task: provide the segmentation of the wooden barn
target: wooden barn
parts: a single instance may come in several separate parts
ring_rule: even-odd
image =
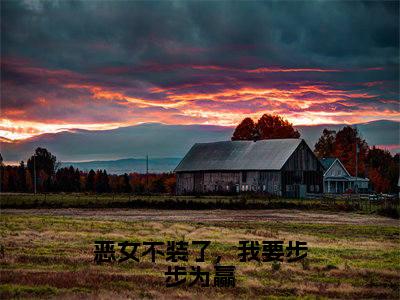
[[[224,193],[255,192],[288,197],[303,197],[308,193],[323,193],[323,166],[303,139],[272,139],[272,140],[248,141],[228,141],[209,143],[199,143],[194,145],[175,169],[177,176],[177,194]]]

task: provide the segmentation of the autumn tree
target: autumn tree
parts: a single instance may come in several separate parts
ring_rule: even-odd
[[[352,176],[355,176],[356,170],[356,149],[358,152],[357,158],[358,160],[358,176],[365,176],[365,165],[366,155],[368,151],[368,145],[365,140],[361,138],[357,129],[347,125],[336,133],[332,130],[324,129],[323,133],[316,144],[314,151],[319,158],[328,157],[337,157],[343,164]]]
[[[232,141],[239,140],[251,140],[254,138],[255,130],[255,125],[254,121],[250,118],[246,117],[248,118],[243,119],[242,121],[236,128],[231,139]]]
[[[294,129],[292,124],[280,116],[276,115],[264,114],[255,124],[251,118],[245,118],[236,128],[231,139],[234,140],[254,140],[275,139],[296,138],[300,138],[300,133]]]
[[[96,174],[96,180],[95,178],[96,186],[96,192],[99,193],[107,193],[111,191],[111,189],[109,183],[109,178],[107,173],[106,170],[98,170]]]
[[[164,193],[165,191],[165,186],[163,178],[157,177],[155,178],[153,178],[150,185],[150,191],[154,193]]]
[[[174,194],[176,189],[176,176],[173,175],[175,174],[171,174],[165,181],[165,183],[166,191],[171,194]]]
[[[381,193],[389,191],[390,187],[390,181],[381,174],[378,170],[379,169],[371,168],[373,169],[369,170],[369,174],[368,176],[373,186],[375,192]]]
[[[58,191],[69,192],[75,192],[79,191],[80,184],[79,181],[79,177],[77,177],[76,171],[73,167],[73,166],[68,167],[70,168],[66,167],[58,169],[55,175],[55,186]]]
[[[399,174],[399,170],[398,155],[393,158],[389,151],[380,149],[373,146],[368,152],[366,159],[366,163],[368,170],[368,176],[377,192],[384,192],[395,191],[398,179]]]
[[[264,114],[258,121],[256,125],[256,132],[258,135],[258,139],[262,140],[265,139],[277,139],[296,138],[300,138],[300,133],[294,129],[292,124],[280,116],[276,115]]]
[[[21,161],[17,171],[18,175],[18,190],[22,192],[26,192],[27,190],[26,172],[26,168],[24,162],[25,161]]]
[[[322,136],[320,137],[318,141],[315,145],[315,149],[314,151],[318,158],[325,158],[334,156],[334,151],[335,151],[334,147],[335,145],[336,131],[332,130],[324,129],[323,132]]]
[[[96,174],[93,169],[91,169],[88,174],[87,176],[85,185],[86,191],[91,192],[95,192],[95,180]]]
[[[358,163],[358,176],[365,176],[365,163],[366,157],[368,150],[368,145],[365,140],[361,138],[357,129],[350,126],[346,126],[337,132],[335,140],[334,149],[334,156],[339,158],[348,171],[352,176],[356,176],[356,151],[358,151],[357,157]]]
[[[129,177],[127,173],[125,173],[122,178],[122,192],[127,193],[131,193],[132,191],[131,184],[130,186],[130,181]]]
[[[32,176],[35,174],[34,169],[35,169],[37,177],[36,180],[41,184],[38,186],[47,191],[51,188],[51,180],[55,173],[56,169],[58,165],[57,163],[56,156],[52,155],[47,149],[38,147],[35,151],[35,154],[29,158],[27,162],[27,166]]]

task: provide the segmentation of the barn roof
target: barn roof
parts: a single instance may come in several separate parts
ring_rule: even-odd
[[[198,143],[193,146],[176,168],[174,172],[193,171],[232,170],[280,170],[292,154],[303,140],[301,139],[270,139],[272,140],[250,141],[228,141],[209,143]]]

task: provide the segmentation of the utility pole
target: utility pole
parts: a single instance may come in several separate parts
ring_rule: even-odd
[[[356,149],[355,154],[355,178],[356,176],[355,183],[355,191],[358,195],[358,182],[357,184],[358,176],[358,157],[359,149],[357,141],[357,128],[355,125],[355,145]]]
[[[146,189],[148,193],[148,156],[146,153]]]
[[[359,148],[356,140],[356,157],[355,161],[356,165],[356,174],[355,172],[356,178],[355,183],[356,189],[357,194],[358,192],[358,182],[357,184],[358,176],[358,158]]]
[[[37,183],[36,176],[36,158],[35,160],[36,154],[33,155],[34,171],[33,169],[34,177],[34,192],[35,196],[37,192],[36,181]]]

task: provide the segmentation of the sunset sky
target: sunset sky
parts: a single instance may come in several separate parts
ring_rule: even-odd
[[[246,116],[257,118],[264,113],[281,114],[295,124],[361,123],[381,119],[400,121],[399,100],[399,2],[295,1],[238,2],[180,1],[173,2],[95,1],[1,1],[1,103],[0,136],[9,139],[22,139],[43,133],[75,128],[88,129],[106,129],[142,123],[235,125]]]

